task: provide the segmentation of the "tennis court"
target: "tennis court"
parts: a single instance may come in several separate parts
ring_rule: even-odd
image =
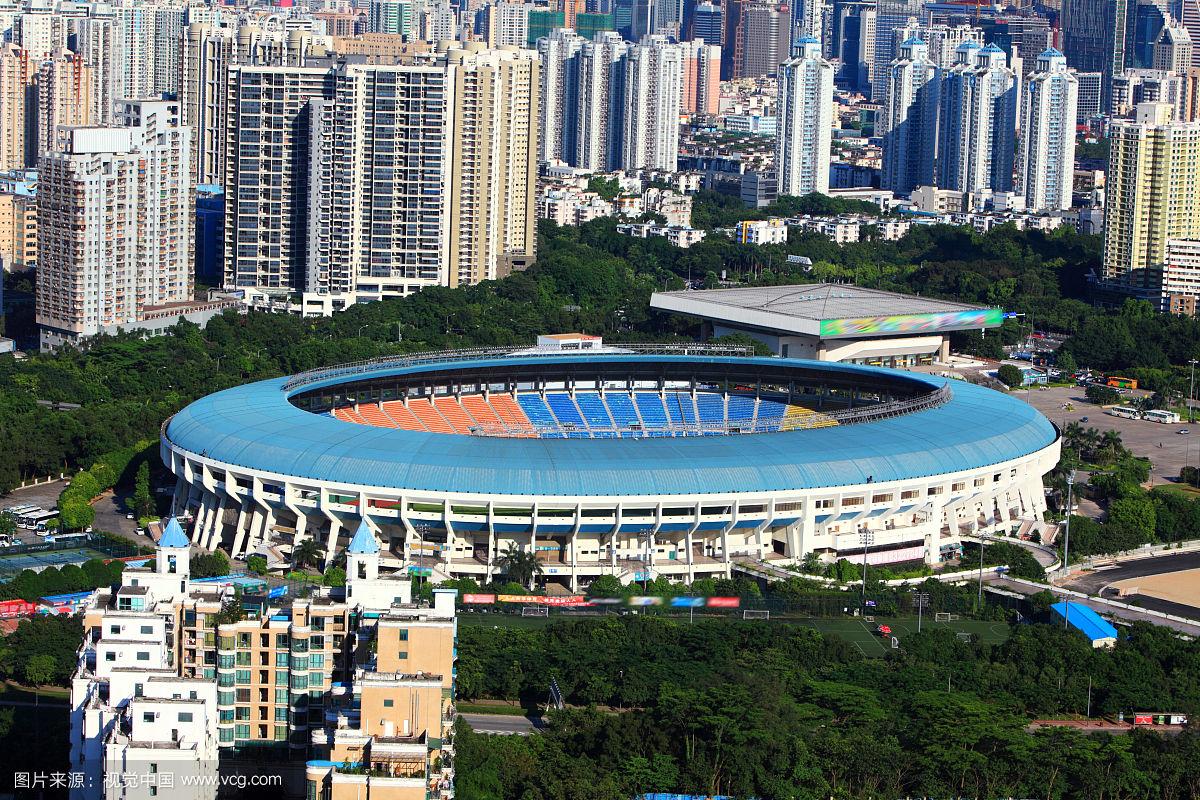
[[[40,570],[47,567],[74,564],[80,565],[93,558],[105,560],[111,558],[102,551],[87,547],[53,550],[13,555],[0,555],[0,581],[6,580],[26,569]]]

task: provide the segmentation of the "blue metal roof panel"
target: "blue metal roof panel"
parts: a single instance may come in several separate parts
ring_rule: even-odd
[[[1060,617],[1065,617],[1068,623],[1088,636],[1092,642],[1110,638],[1117,638],[1119,634],[1116,628],[1089,607],[1075,602],[1061,601],[1050,606]]]
[[[181,448],[228,464],[301,478],[420,491],[512,495],[660,495],[790,490],[908,479],[992,465],[1035,452],[1054,442],[1056,430],[1038,411],[1016,398],[963,382],[952,381],[952,400],[938,407],[873,422],[807,430],[726,436],[589,439],[526,439],[428,433],[362,425],[304,411],[288,403],[281,378],[233,388],[196,401],[177,414],[167,427],[167,438]],[[381,370],[370,377],[414,371],[451,372],[457,368],[514,362],[509,359],[429,365],[407,369]],[[893,373],[897,378],[922,381],[933,388],[945,380],[913,373]],[[868,367],[823,363],[819,367],[835,372],[879,371]],[[715,363],[727,359],[656,357],[655,360]],[[303,388],[307,390],[348,380],[344,376]],[[780,359],[762,359],[777,367]]]

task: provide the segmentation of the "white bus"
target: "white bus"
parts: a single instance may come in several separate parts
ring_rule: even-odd
[[[1123,406],[1115,406],[1108,409],[1106,413],[1113,416],[1131,419],[1137,419],[1141,418],[1141,413],[1131,407]]]
[[[1175,424],[1181,421],[1180,415],[1178,413],[1166,410],[1150,410],[1143,413],[1143,418],[1150,421],[1167,424]]]
[[[34,511],[28,512],[20,517],[19,523],[21,527],[32,530],[45,531],[46,527],[45,523],[58,515],[58,510],[42,510],[40,508]]]

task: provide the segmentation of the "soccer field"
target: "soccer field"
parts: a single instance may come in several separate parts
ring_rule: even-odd
[[[877,625],[882,624],[889,626],[902,647],[906,637],[916,634],[918,626],[917,618],[886,619],[877,617],[873,623],[858,618],[795,620],[795,624],[803,625],[814,628],[824,634],[836,635],[855,645],[866,656],[879,656],[885,654],[891,647],[890,638],[880,636],[874,632]],[[960,620],[949,622],[934,622],[930,616],[922,621],[922,629],[947,628],[957,633],[973,633],[983,644],[996,644],[1007,640],[1010,631],[1008,623],[971,620]]]

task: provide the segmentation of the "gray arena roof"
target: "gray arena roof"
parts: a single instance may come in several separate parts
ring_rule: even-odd
[[[955,302],[847,285],[822,283],[813,284],[690,291],[658,292],[652,296],[651,306],[662,310],[696,316],[737,327],[747,327],[777,332],[835,338],[887,335],[904,335],[997,327],[1003,320],[1003,310]]]

